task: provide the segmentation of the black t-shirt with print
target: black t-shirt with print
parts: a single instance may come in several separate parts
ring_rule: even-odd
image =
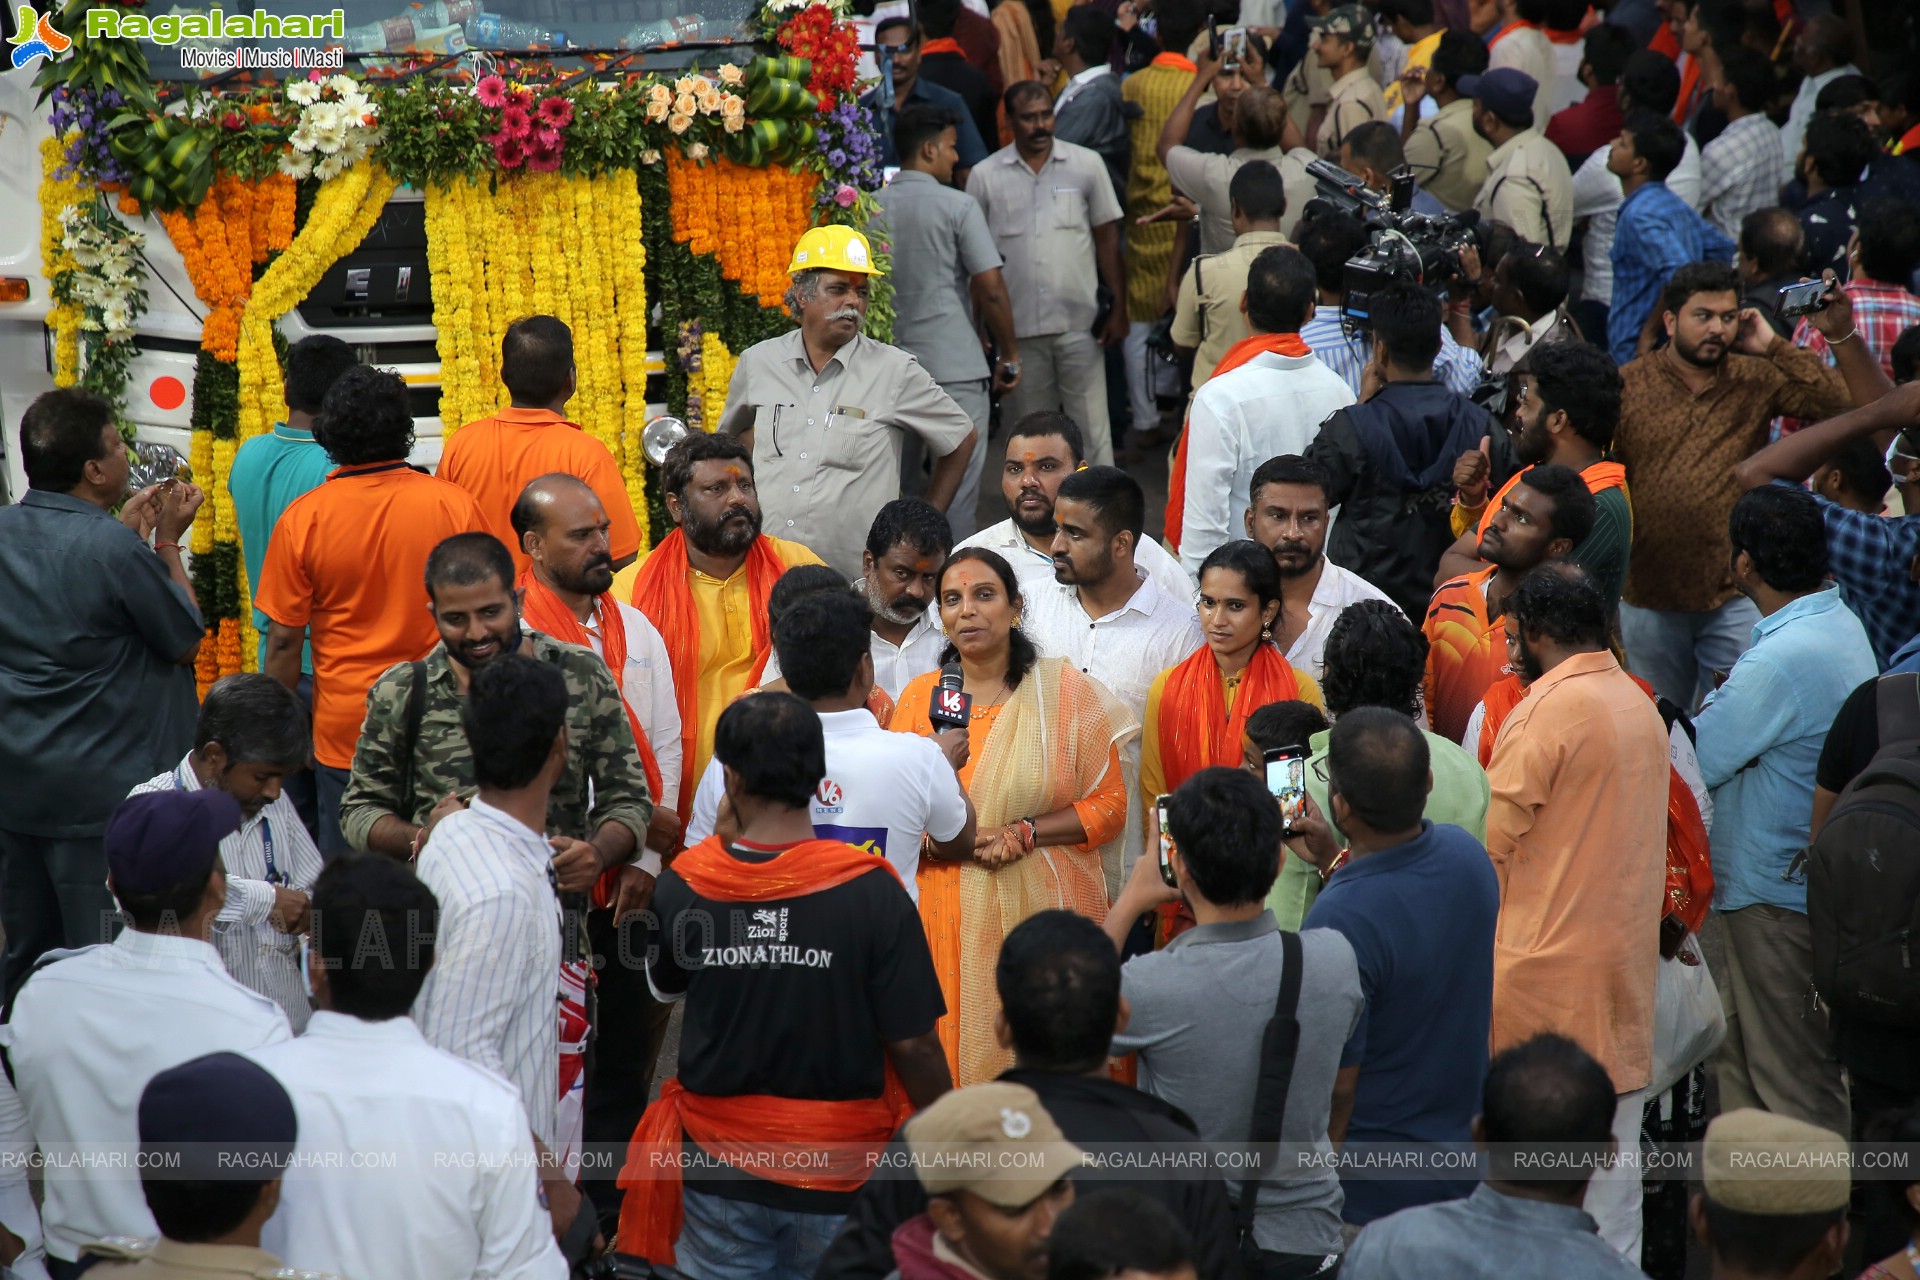
[[[845,883],[808,895],[754,902],[721,902],[702,897],[670,869],[661,874],[653,897],[657,933],[648,954],[649,980],[662,997],[686,996],[677,1077],[689,1092],[707,1096],[761,1095],[824,1100],[875,1098],[885,1090],[884,1044],[932,1032],[945,1006],[920,918],[910,897],[884,864]],[[704,1192],[800,1212],[844,1212],[850,1195],[791,1188],[750,1176],[688,1176],[687,1184]],[[728,853],[748,863],[769,861],[780,851],[734,845]]]

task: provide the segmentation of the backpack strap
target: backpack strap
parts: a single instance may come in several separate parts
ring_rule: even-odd
[[[1877,682],[1875,696],[1878,727],[1878,749],[1883,751],[1891,745],[1910,743],[1920,746],[1920,674],[1900,673],[1881,677]]]
[[[406,707],[403,743],[404,779],[402,793],[402,819],[412,823],[417,804],[415,754],[425,714],[427,674],[425,661],[415,661],[410,664],[410,685]]]
[[[1300,1027],[1297,1015],[1302,981],[1303,949],[1298,932],[1282,930],[1283,971],[1274,1013],[1264,1031],[1249,1132],[1252,1160],[1235,1209],[1236,1228],[1243,1256],[1256,1252],[1253,1231],[1259,1184],[1264,1180],[1279,1142],[1300,1039]]]

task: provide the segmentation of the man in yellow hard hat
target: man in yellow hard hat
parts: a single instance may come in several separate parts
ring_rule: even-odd
[[[860,333],[869,306],[871,279],[880,273],[868,240],[853,228],[826,225],[805,232],[795,249],[786,303],[799,328],[757,344],[740,355],[719,429],[739,436],[751,448],[765,528],[773,536],[802,543],[850,578],[860,577],[865,537],[876,510],[901,494],[901,452],[908,433],[921,439],[934,460],[925,498],[944,511],[959,486],[977,439],[970,419],[909,353]]]

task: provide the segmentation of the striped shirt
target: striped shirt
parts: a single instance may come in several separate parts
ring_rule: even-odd
[[[1346,381],[1356,398],[1360,395],[1363,371],[1371,356],[1371,335],[1366,329],[1355,327],[1349,332],[1343,326],[1340,307],[1321,304],[1300,330],[1300,336],[1319,360]],[[1458,343],[1443,326],[1441,334],[1441,348],[1434,366],[1434,374],[1457,394],[1470,397],[1482,378],[1482,362],[1476,353]]]
[[[236,831],[221,840],[219,849],[227,881],[225,903],[213,922],[211,939],[230,975],[242,985],[275,1001],[284,1011],[295,1034],[303,1032],[311,1013],[307,984],[300,970],[298,937],[279,931],[268,921],[276,901],[275,887],[290,888],[310,895],[323,863],[317,847],[284,791]],[[188,754],[175,768],[133,788],[130,795],[172,790],[193,791],[202,789]]]
[[[536,1137],[551,1149],[555,1142],[558,1096],[558,998],[562,949],[560,909],[551,867],[552,852],[544,835],[476,797],[467,808],[436,823],[421,853],[417,869],[420,880],[435,894],[439,907],[434,962],[411,1012],[429,1043],[489,1070],[513,1084],[520,1094]]]
[[[1787,180],[1790,159],[1782,149],[1781,132],[1765,114],[1755,113],[1734,121],[1700,151],[1702,184],[1698,207],[1728,238],[1738,241],[1742,221],[1749,212],[1777,204],[1779,188]]]

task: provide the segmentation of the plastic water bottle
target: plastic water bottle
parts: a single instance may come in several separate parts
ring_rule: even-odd
[[[466,36],[473,45],[484,48],[511,49],[526,49],[536,47],[559,48],[568,46],[570,42],[563,31],[552,31],[530,24],[507,20],[499,14],[481,12],[465,21]]]

